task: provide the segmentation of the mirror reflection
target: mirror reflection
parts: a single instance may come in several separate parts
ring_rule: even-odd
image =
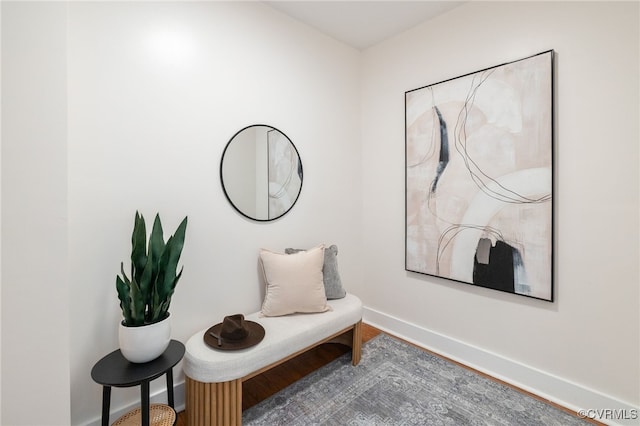
[[[286,135],[274,127],[265,125],[251,125],[237,132],[227,144],[222,155],[220,170],[222,187],[228,200],[237,211],[251,219],[261,221],[274,220],[284,215],[293,207],[301,191],[303,177],[301,161],[297,149]]]

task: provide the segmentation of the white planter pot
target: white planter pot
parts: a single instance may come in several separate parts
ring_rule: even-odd
[[[119,343],[120,349],[124,357],[131,362],[136,363],[144,363],[155,359],[161,355],[167,348],[170,342],[171,336],[171,331],[170,318],[168,315],[167,318],[157,323],[140,326],[126,326],[120,323],[119,334]]]

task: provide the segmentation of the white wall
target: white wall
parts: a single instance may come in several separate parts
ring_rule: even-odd
[[[1,257],[2,249],[1,227],[2,221],[2,138],[2,104],[0,101],[0,318],[2,318],[2,255]],[[0,378],[2,377],[2,338],[1,327],[0,330]],[[0,5],[0,47],[2,44],[2,8]],[[2,418],[2,384],[0,380],[0,422]],[[1,57],[0,60],[0,99],[2,99],[2,76]]]
[[[524,366],[529,369],[638,407],[640,403],[640,351],[638,218],[639,3],[588,2],[471,2],[366,51],[363,56],[362,126],[364,213],[363,247],[366,251],[366,266],[361,295],[380,325],[409,325],[408,329],[425,330],[421,343],[440,351],[455,343]],[[518,59],[550,49],[556,50],[555,206],[556,232],[555,257],[555,303],[534,300],[404,271],[404,92],[498,64]],[[543,391],[570,405],[585,403],[578,397],[553,386]],[[479,359],[466,360],[490,371],[490,364]],[[539,383],[520,383],[540,392]]]
[[[91,366],[101,357],[117,347],[117,325],[120,320],[114,282],[121,261],[128,259],[133,216],[137,208],[150,220],[160,211],[167,232],[173,231],[184,214],[190,219],[183,259],[185,271],[172,303],[173,338],[184,341],[196,331],[230,313],[257,311],[261,299],[258,282],[257,255],[260,246],[283,250],[287,246],[306,247],[322,242],[339,244],[346,286],[361,280],[359,220],[362,212],[357,194],[361,192],[360,169],[356,154],[359,150],[358,53],[258,3],[2,3],[2,197],[2,407],[2,424],[87,424],[100,416],[101,388],[90,379]],[[306,173],[301,197],[291,213],[267,225],[246,220],[226,202],[219,181],[219,160],[225,144],[236,131],[251,123],[269,123],[285,131],[299,149]],[[113,390],[112,412],[137,402],[139,392],[134,388]],[[161,380],[153,382],[152,392],[160,392],[164,386]]]
[[[248,312],[259,307],[257,252],[259,247],[311,246],[321,241],[339,244],[341,274],[348,289],[362,297],[372,313],[396,327],[395,332],[417,328],[428,331],[420,342],[437,348],[433,335],[557,376],[560,382],[573,383],[639,406],[638,229],[638,9],[635,3],[471,3],[361,54],[259,4],[245,3],[2,3],[2,424],[86,424],[100,415],[101,388],[90,380],[90,368],[101,356],[117,347],[118,304],[113,283],[121,261],[127,261],[134,212],[138,208],[149,220],[160,211],[167,232],[173,231],[184,215],[190,215],[183,260],[185,271],[172,303],[173,337],[185,341],[192,333],[233,312]],[[404,146],[403,99],[404,91],[551,48],[557,51],[556,225],[556,302],[552,304],[404,272]],[[273,224],[253,223],[238,215],[225,200],[218,179],[219,158],[228,139],[240,128],[253,123],[268,123],[286,132],[301,153],[305,174],[301,197],[291,212]],[[114,389],[113,410],[136,403],[137,389]],[[30,242],[38,242],[35,263]],[[164,388],[159,380],[152,391]]]
[[[67,268],[66,94],[66,5],[62,3],[19,3],[2,2],[2,293],[2,417],[0,421],[3,425],[64,425],[70,423],[69,396],[70,347],[69,310],[71,304],[80,302],[69,298]]]
[[[0,318],[2,318],[2,255],[1,257],[2,249],[1,227],[2,221],[2,145],[2,104],[0,101]],[[2,377],[2,338],[1,327],[0,330],[0,378]],[[2,44],[2,8],[0,5],[0,47]],[[0,422],[2,418],[2,384],[0,380]],[[2,76],[1,57],[0,60],[0,99],[2,99]]]
[[[227,2],[159,3],[133,2],[69,3],[68,34],[68,181],[69,247],[71,338],[71,409],[73,425],[93,420],[100,414],[101,390],[88,376],[92,365],[102,356],[117,347],[117,325],[120,318],[114,284],[121,260],[128,266],[130,235],[136,208],[150,221],[158,210],[167,233],[174,230],[184,215],[190,216],[183,256],[184,273],[171,303],[173,337],[184,342],[195,332],[233,313],[258,311],[260,304],[257,257],[260,246],[281,250],[288,246],[309,247],[321,242],[338,244],[345,285],[361,281],[359,223],[361,219],[360,194],[360,164],[355,160],[359,151],[359,53],[258,3]],[[245,126],[256,123],[269,124],[287,133],[298,149],[306,172],[301,195],[291,212],[278,221],[267,224],[249,221],[237,213],[226,201],[219,180],[220,157],[228,139]],[[116,389],[112,395],[113,411],[138,399],[138,389]],[[162,379],[152,383],[152,392],[165,387]]]

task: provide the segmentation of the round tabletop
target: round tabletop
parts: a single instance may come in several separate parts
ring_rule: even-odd
[[[126,387],[135,386],[147,381],[153,380],[161,376],[176,365],[183,358],[185,351],[185,347],[180,341],[172,340],[163,354],[154,360],[144,363],[133,363],[129,361],[124,357],[119,349],[112,352],[104,357],[94,365],[91,372],[91,376],[94,381],[104,386]]]

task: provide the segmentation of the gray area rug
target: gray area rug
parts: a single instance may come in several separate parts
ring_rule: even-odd
[[[585,425],[584,421],[504,385],[486,378],[471,371],[388,336],[381,334],[364,345],[360,365],[353,367],[349,353],[305,377],[260,403],[243,412],[243,425],[252,425],[457,425]]]

